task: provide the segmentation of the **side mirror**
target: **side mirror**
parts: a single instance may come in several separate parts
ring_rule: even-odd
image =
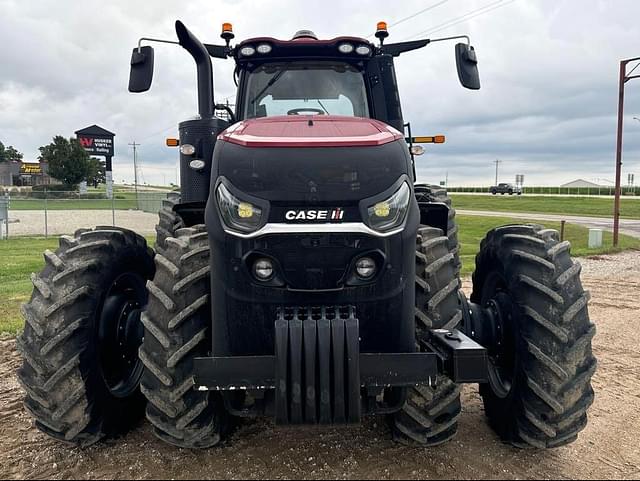
[[[150,46],[144,46],[139,50],[137,47],[133,50],[131,58],[131,66],[128,91],[135,93],[139,93],[148,91],[152,84],[154,68],[154,49]]]
[[[480,90],[480,81],[476,53],[473,47],[464,43],[460,43],[455,46],[456,61],[459,79],[462,85],[466,88],[474,90]]]

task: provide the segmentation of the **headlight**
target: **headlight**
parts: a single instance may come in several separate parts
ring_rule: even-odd
[[[260,226],[262,218],[262,210],[257,206],[245,201],[241,200],[235,196],[221,183],[217,190],[217,199],[220,212],[224,223],[228,228],[245,233],[253,232],[257,230]]]
[[[408,210],[411,191],[409,185],[405,182],[390,198],[384,201],[376,203],[368,208],[368,220],[369,226],[375,230],[382,232],[388,231],[401,226],[405,219]]]

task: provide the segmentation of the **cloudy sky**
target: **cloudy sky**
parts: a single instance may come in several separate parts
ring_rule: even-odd
[[[515,174],[525,174],[529,185],[554,185],[579,178],[606,183],[613,180],[619,60],[640,56],[640,2],[636,0],[403,0],[313,1],[279,0],[192,0],[187,2],[163,0],[29,0],[0,0],[0,140],[23,151],[27,160],[35,160],[39,147],[56,135],[72,136],[74,131],[95,123],[116,133],[115,181],[133,179],[131,141],[139,142],[143,181],[156,184],[176,181],[176,151],[164,147],[164,137],[177,135],[177,122],[196,114],[195,68],[186,52],[173,46],[157,46],[155,80],[151,92],[134,95],[127,92],[129,54],[141,35],[174,39],[174,19],[181,19],[204,41],[217,44],[222,21],[233,22],[238,39],[265,35],[287,39],[298,29],[309,28],[322,37],[371,34],[378,20],[399,23],[391,29],[391,41],[469,33],[478,53],[483,89],[478,92],[464,90],[457,82],[452,44],[437,44],[405,56],[396,63],[405,115],[417,134],[447,134],[447,144],[433,147],[419,161],[420,176],[435,183],[449,175],[450,185],[486,185],[494,182],[494,159],[503,159],[501,181],[513,181]],[[640,121],[640,79],[628,83],[625,123],[625,174],[635,171],[640,182]],[[215,60],[216,100],[234,96],[231,62]]]

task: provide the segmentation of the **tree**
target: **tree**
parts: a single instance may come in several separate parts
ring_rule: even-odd
[[[86,179],[88,184],[94,186],[94,188],[98,188],[98,184],[102,184],[106,183],[106,167],[105,162],[93,157],[89,159],[87,176]]]
[[[1,141],[0,144],[0,162],[22,161],[24,155],[12,146],[5,147]]]
[[[74,188],[81,182],[86,179],[89,172],[90,157],[77,140],[72,138],[68,140],[61,136],[55,136],[51,144],[39,148],[41,154],[38,160],[48,162],[50,176],[60,181],[66,186]]]

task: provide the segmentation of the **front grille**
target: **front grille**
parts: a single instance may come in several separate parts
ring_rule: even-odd
[[[301,320],[299,321],[312,320],[316,321],[323,320],[334,320],[339,319],[346,320],[350,318],[356,318],[356,310],[355,306],[327,306],[305,307],[292,307],[280,306],[277,311],[277,318],[286,321]]]
[[[296,290],[319,290],[340,288],[355,257],[363,252],[383,248],[379,239],[353,234],[323,234],[321,235],[302,235],[268,236],[260,240],[260,250],[274,257],[280,264],[287,286]]]

